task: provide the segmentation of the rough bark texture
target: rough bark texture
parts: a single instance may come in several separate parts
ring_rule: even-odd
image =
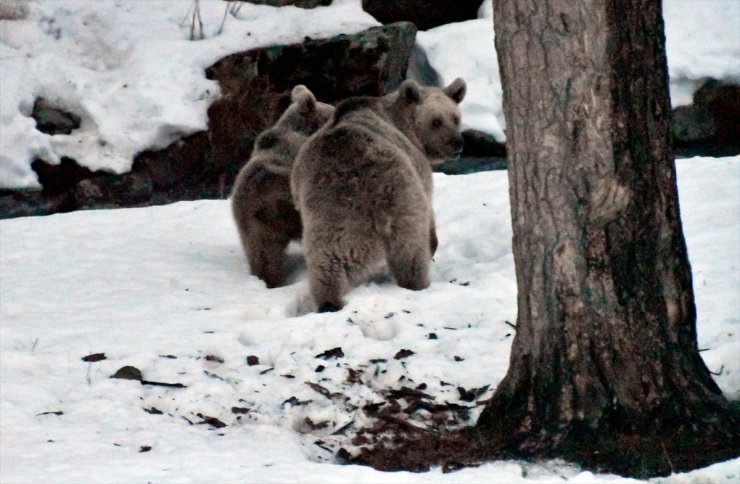
[[[671,141],[665,43],[660,2],[649,0],[572,1],[568,0],[504,0],[494,2],[496,43],[504,92],[503,103],[506,117],[514,252],[518,290],[518,318],[509,371],[479,420],[478,427],[492,435],[501,446],[520,454],[580,456],[588,462],[586,447],[594,447],[590,457],[596,465],[611,440],[620,452],[619,436],[632,436],[651,447],[661,435],[692,436],[738,446],[738,426],[721,428],[737,421],[698,353],[691,274],[680,219]],[[656,471],[642,462],[647,474]]]

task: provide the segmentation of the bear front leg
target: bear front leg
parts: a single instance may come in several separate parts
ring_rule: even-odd
[[[389,267],[400,287],[412,290],[420,290],[428,287],[430,283],[429,278],[429,267],[431,259],[429,233],[428,229],[412,234],[395,234],[394,238],[389,245],[388,258]]]
[[[436,226],[435,221],[432,215],[430,222],[430,235],[429,239],[430,245],[430,255],[432,258],[435,254],[438,247],[438,238],[436,232]]]
[[[321,249],[313,251],[307,248],[306,253],[306,262],[311,293],[317,307],[318,312],[336,312],[344,306],[343,297],[349,290],[349,284],[347,274],[339,259],[331,253]]]
[[[258,277],[266,283],[267,288],[275,288],[284,285],[287,277],[286,270],[286,258],[285,253],[289,240],[281,237],[271,237],[264,234],[264,231],[256,231],[248,234],[246,252],[252,274]]]

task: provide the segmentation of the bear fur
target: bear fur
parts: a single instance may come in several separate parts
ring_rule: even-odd
[[[320,312],[339,310],[343,305],[343,296],[354,286],[363,281],[385,262],[399,286],[416,291],[429,286],[429,267],[437,242],[432,203],[432,166],[458,155],[462,149],[459,104],[465,96],[466,84],[462,79],[457,79],[446,88],[419,86],[415,81],[407,80],[395,92],[379,98],[363,97],[347,99],[338,104],[331,121],[308,140],[297,155],[291,178],[291,190],[303,224],[303,245],[312,296]]]
[[[296,85],[291,92],[292,102],[273,127],[266,130],[257,137],[251,157],[238,174],[231,195],[232,213],[237,226],[241,242],[252,274],[263,280],[269,289],[285,284],[287,275],[287,261],[285,250],[290,241],[301,238],[301,220],[294,207],[290,189],[290,175],[295,156],[308,137],[329,120],[334,110],[332,106],[317,101],[311,91],[302,85]]]

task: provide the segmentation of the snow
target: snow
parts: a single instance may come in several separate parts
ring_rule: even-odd
[[[362,11],[359,0],[337,0],[331,6],[308,10],[292,7],[278,8],[247,3],[240,5],[237,15],[228,15],[219,34],[227,3],[220,0],[200,0],[205,40],[190,41],[190,24],[193,2],[164,0],[133,1],[113,0],[38,0],[29,2],[29,15],[23,20],[0,20],[0,132],[0,188],[40,187],[30,164],[37,157],[56,164],[64,155],[93,170],[103,169],[116,173],[129,172],[136,152],[161,148],[180,138],[206,128],[208,107],[219,94],[217,82],[205,79],[204,70],[227,54],[269,45],[299,43],[306,37],[329,37],[342,33],[354,33],[379,24],[374,18]],[[82,126],[69,135],[48,135],[36,130],[31,114],[36,97],[42,97],[82,117]]]
[[[182,137],[207,127],[207,106],[219,95],[218,85],[204,78],[204,69],[228,54],[263,46],[300,42],[305,36],[319,38],[360,31],[379,24],[361,9],[361,0],[335,0],[331,6],[307,10],[297,8],[242,4],[235,15],[228,14],[223,22],[226,6],[222,0],[200,0],[205,40],[190,41],[192,1],[152,0],[145,1],[107,0],[28,0],[26,19],[0,20],[0,150],[0,188],[40,188],[30,164],[36,157],[57,164],[64,155],[91,169],[122,173],[129,171],[135,155],[142,150],[162,148]],[[666,0],[665,9],[668,57],[674,105],[689,103],[698,78],[709,76],[740,80],[740,4],[734,0]],[[461,76],[469,83],[467,98],[461,105],[464,127],[482,130],[503,141],[505,137],[500,84],[493,41],[491,0],[486,0],[477,20],[442,26],[418,34],[418,41],[446,84]],[[35,98],[40,96],[81,116],[83,126],[69,135],[48,135],[36,130],[31,114]]]
[[[440,242],[427,291],[411,292],[387,282],[375,282],[353,290],[343,311],[330,314],[304,313],[307,290],[304,270],[299,266],[292,285],[270,290],[248,273],[227,201],[195,201],[148,208],[86,211],[42,217],[0,220],[0,482],[245,482],[635,482],[613,476],[593,474],[562,462],[499,461],[453,473],[381,473],[365,467],[336,465],[314,441],[332,442],[332,432],[352,420],[362,423],[362,412],[352,407],[381,400],[382,388],[424,384],[438,402],[461,403],[456,388],[490,387],[480,398],[488,398],[507,370],[516,302],[506,172],[487,172],[457,177],[435,174],[435,206]],[[740,399],[740,299],[740,157],[679,159],[678,176],[681,207],[696,291],[699,346],[722,391],[730,398]],[[740,458],[687,474],[654,481],[674,484],[693,482],[738,482]],[[141,369],[145,380],[184,384],[187,388],[167,388],[108,377],[126,364]],[[328,399],[305,383],[317,383],[347,399]],[[217,418],[228,425],[220,430],[203,424],[198,414]],[[345,357],[325,360],[315,356],[339,346]],[[360,383],[347,382],[348,368],[363,370]],[[310,430],[305,419],[330,422],[328,429]],[[108,359],[88,364],[80,358],[103,351]],[[408,348],[416,354],[396,361],[394,354]],[[257,356],[260,364],[248,367],[246,357]],[[233,413],[232,406],[250,410],[243,415]],[[292,397],[310,404],[286,403]],[[146,413],[154,407],[163,415]]]
[[[381,399],[384,388],[423,383],[438,402],[460,403],[457,388],[487,388],[479,398],[487,398],[506,373],[516,308],[507,181],[503,171],[457,177],[435,174],[435,205],[440,242],[427,291],[409,292],[381,280],[358,288],[349,294],[347,307],[337,314],[310,314],[304,270],[299,265],[292,285],[270,291],[248,272],[226,201],[183,202],[160,207],[93,211],[0,221],[0,482],[404,482],[635,482],[614,476],[596,475],[559,461],[536,463],[500,461],[446,475],[436,468],[426,474],[382,473],[364,467],[336,465],[314,441],[336,446],[340,438],[330,434],[352,420],[362,425],[362,413],[353,407]],[[361,10],[360,0],[334,0],[333,6],[307,10],[245,4],[221,26],[227,4],[218,0],[200,0],[205,40],[189,41],[193,1],[32,0],[14,11],[2,0],[0,14],[26,18],[0,21],[0,187],[39,187],[29,162],[39,156],[53,163],[68,155],[90,168],[126,173],[137,151],[160,147],[206,126],[206,107],[218,96],[217,84],[204,78],[204,69],[225,55],[241,50],[360,31],[379,23]],[[699,158],[678,161],[681,208],[694,277],[701,355],[728,398],[740,399],[740,360],[737,356],[740,327],[740,157],[719,159]],[[486,0],[479,19],[420,32],[417,38],[445,83],[462,76],[470,86],[462,108],[465,125],[504,137],[491,24],[490,0]],[[665,1],[669,69],[684,88],[704,76],[739,78],[738,33],[740,5],[733,1]],[[81,115],[82,127],[69,135],[48,136],[36,130],[30,114],[37,95]],[[738,482],[740,458],[653,482]],[[126,364],[140,369],[147,381],[182,383],[186,388],[152,386],[108,377]],[[347,399],[327,399],[305,382],[321,385]],[[339,346],[345,357],[325,360],[315,356]],[[228,425],[220,429],[202,423],[200,415],[217,418]],[[108,359],[88,364],[80,358],[103,351]],[[347,381],[348,368],[362,372],[360,383]],[[310,429],[305,420],[330,423],[327,429]],[[398,361],[393,357],[402,348],[415,353]],[[258,356],[258,365],[247,366],[247,356]],[[233,413],[232,407],[249,409],[246,414]]]
[[[691,104],[691,97],[701,79],[708,77],[740,82],[740,3],[735,0],[665,0],[663,4],[672,105]],[[466,100],[461,105],[463,123],[465,127],[477,129],[492,134],[500,141],[505,141],[504,120],[501,102],[502,93],[494,42],[492,0],[485,0],[479,11],[479,19],[442,26],[418,33],[417,40],[429,57],[430,63],[438,72],[443,83],[447,84],[459,76],[468,81],[469,88]]]

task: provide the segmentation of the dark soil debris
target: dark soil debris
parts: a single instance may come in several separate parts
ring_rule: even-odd
[[[105,353],[95,353],[82,357],[81,360],[87,362],[96,362],[101,361],[107,359]]]
[[[394,359],[398,360],[406,358],[415,354],[416,353],[412,351],[407,349],[400,349],[402,350],[398,351],[394,357]]]
[[[141,381],[143,378],[142,372],[138,368],[131,366],[124,366],[117,370],[110,378],[118,379],[122,379],[135,380]]]
[[[281,406],[286,406],[284,405],[289,404],[292,406],[302,406],[307,405],[313,402],[313,400],[304,400],[302,401],[297,398],[298,397],[292,396],[291,397],[283,402],[282,402]]]
[[[257,356],[253,355],[249,355],[248,357],[247,355],[246,361],[248,366],[254,366],[259,364],[259,359]]]
[[[198,425],[209,425],[215,428],[222,428],[228,426],[218,418],[205,415],[198,413],[197,416],[202,419],[200,422],[197,422]]]
[[[327,360],[333,358],[340,358],[345,356],[341,348],[342,347],[336,347],[319,354],[314,357],[319,358]]]

